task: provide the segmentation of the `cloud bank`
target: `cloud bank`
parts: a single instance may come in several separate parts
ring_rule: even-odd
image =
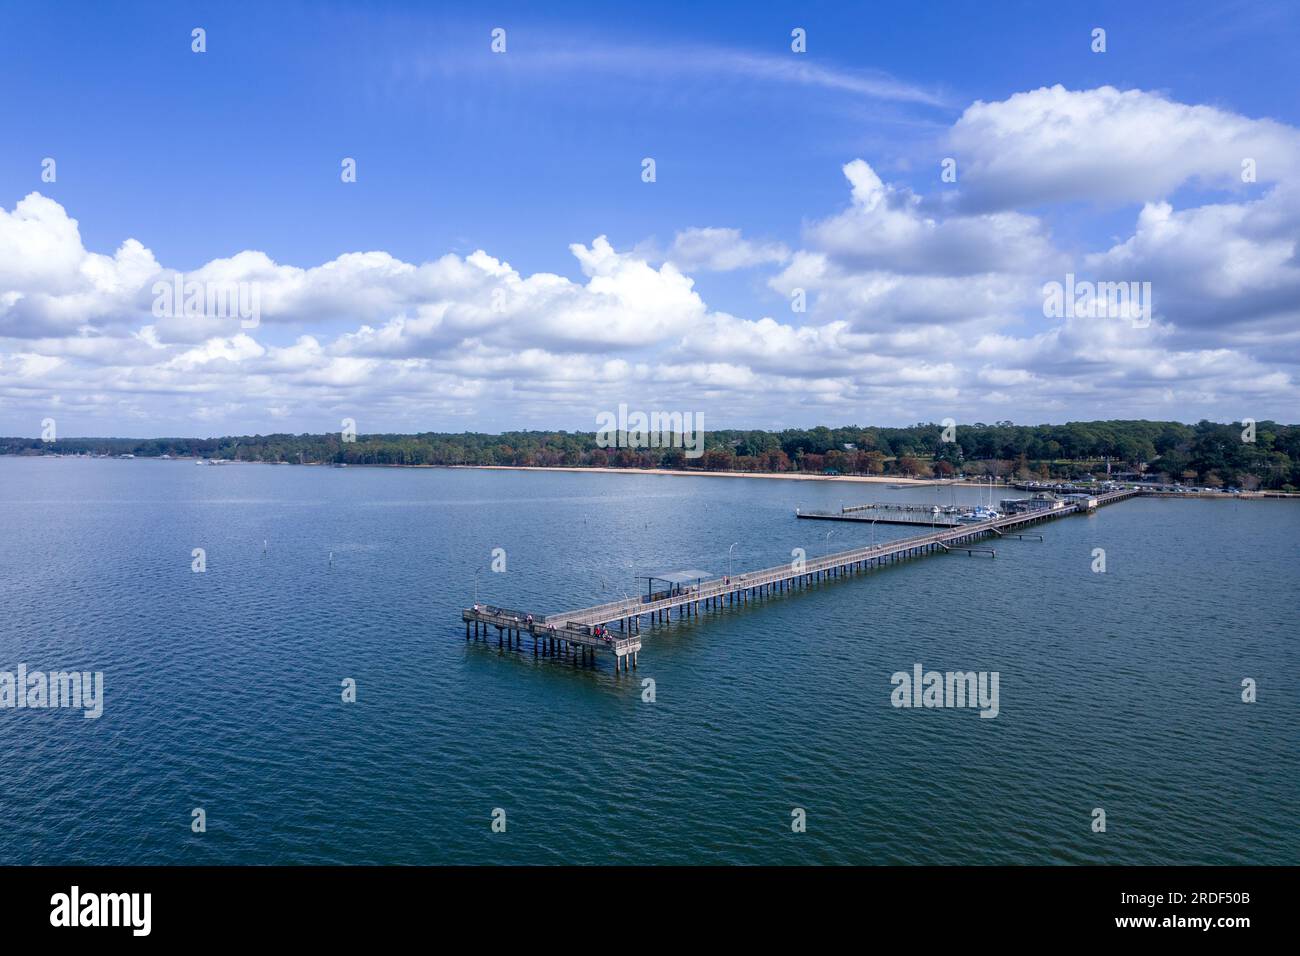
[[[948,132],[960,179],[925,196],[883,179],[867,157],[845,161],[843,205],[809,215],[795,244],[748,237],[734,223],[682,229],[662,255],[615,248],[604,235],[569,247],[578,277],[521,272],[486,250],[411,264],[382,251],[359,251],[308,267],[276,262],[255,248],[207,263],[183,279],[203,284],[249,283],[260,291],[259,325],[215,314],[157,314],[155,285],[176,275],[141,242],[129,237],[110,253],[85,249],[77,221],[56,201],[33,192],[0,212],[0,424],[7,433],[37,435],[42,418],[56,417],[62,434],[203,434],[276,430],[323,431],[353,417],[361,431],[593,426],[595,412],[626,401],[636,407],[699,410],[712,425],[769,427],[786,424],[1110,417],[1294,418],[1300,350],[1300,188],[1286,176],[1300,165],[1300,133],[1289,127],[1137,91],[1053,87],[969,106]],[[1069,273],[1099,281],[1150,281],[1156,306],[1150,323],[1044,316],[1042,288]],[[1094,249],[1058,245],[1051,228],[1079,202],[1133,211],[1127,233]],[[735,316],[705,301],[695,277],[727,273],[756,277],[768,314]],[[1253,160],[1258,178],[1242,182],[1242,159]]]

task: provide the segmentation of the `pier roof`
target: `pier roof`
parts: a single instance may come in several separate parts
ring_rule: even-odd
[[[650,575],[641,575],[637,577],[652,580],[657,580],[672,584],[682,584],[715,578],[714,572],[696,569],[688,569],[679,571],[661,572]]]

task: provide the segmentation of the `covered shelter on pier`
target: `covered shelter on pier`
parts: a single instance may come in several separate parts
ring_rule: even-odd
[[[698,588],[702,582],[717,577],[712,572],[696,569],[660,572],[652,575],[638,575],[638,580],[643,579],[647,580],[647,588],[646,603],[688,593]]]

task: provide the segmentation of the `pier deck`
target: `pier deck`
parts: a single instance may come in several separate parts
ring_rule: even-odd
[[[759,597],[813,585],[819,581],[934,552],[960,550],[996,554],[987,548],[971,549],[971,544],[990,536],[1012,535],[1031,525],[1082,512],[1139,495],[1140,491],[1122,489],[1065,507],[1006,516],[989,521],[933,530],[929,533],[730,576],[717,577],[680,590],[665,597],[627,599],[545,616],[479,604],[462,612],[467,639],[487,636],[489,626],[497,629],[498,646],[520,649],[525,635],[531,635],[534,656],[564,655],[577,663],[594,664],[599,653],[613,656],[616,670],[634,668],[641,648],[640,631],[643,621],[667,622],[675,609],[679,618],[697,616],[701,610],[743,604]]]
[[[960,525],[954,514],[946,513],[934,514],[929,508],[883,508],[878,511],[868,510],[871,506],[855,506],[851,508],[843,508],[840,512],[815,510],[811,511],[796,510],[796,517],[801,519],[841,521],[870,524],[884,524],[952,528]]]

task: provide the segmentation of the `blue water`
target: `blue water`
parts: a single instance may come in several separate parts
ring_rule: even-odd
[[[476,568],[490,568],[493,548],[505,548],[508,570],[477,574],[480,599],[545,613],[635,594],[637,573],[694,566],[724,572],[730,544],[736,572],[867,543],[868,526],[795,520],[793,508],[837,507],[866,500],[976,501],[979,494],[840,482],[465,470],[196,466],[188,462],[0,458],[0,668],[102,670],[104,714],[88,721],[77,710],[0,710],[0,863],[1300,863],[1300,502],[1133,500],[1043,526],[1045,541],[996,541],[997,557],[932,556],[752,605],[644,631],[639,671],[619,675],[465,641],[458,610],[473,600]],[[889,676],[918,662],[930,670],[996,670],[1000,675],[1000,716],[981,720],[973,709],[895,709]],[[1242,678],[1258,681],[1258,703],[1240,701]],[[807,811],[807,833],[790,830],[792,807]],[[206,810],[207,833],[191,833],[191,810]],[[205,548],[208,570],[191,572],[192,548]],[[1107,812],[1107,833],[1092,833],[1092,808]],[[1093,548],[1106,549],[1107,573],[1093,574]],[[358,683],[356,704],[343,704],[340,682]],[[494,808],[506,810],[507,832],[490,829]],[[875,536],[905,536],[917,530],[877,525]],[[653,678],[657,700],[641,701],[643,678]]]

